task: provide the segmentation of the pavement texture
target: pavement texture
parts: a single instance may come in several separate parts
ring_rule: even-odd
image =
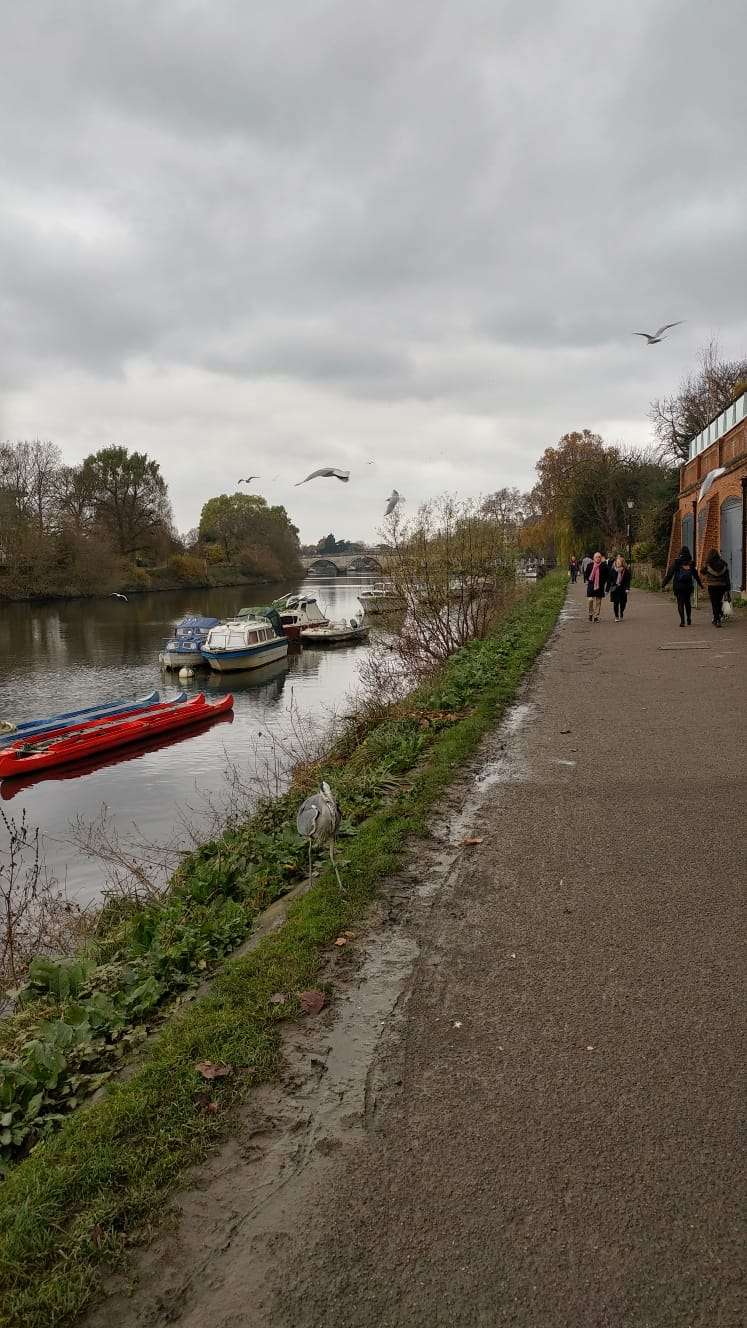
[[[397,1005],[386,1018],[357,1128],[328,1139],[299,1178],[295,1171],[251,1232],[238,1221],[216,1247],[202,1287],[185,1286],[166,1313],[136,1319],[233,1328],[428,1328],[509,1325],[532,1328],[717,1328],[743,1323],[739,1106],[743,1090],[744,1003],[742,926],[747,806],[747,619],[715,630],[704,608],[681,630],[672,599],[633,591],[624,623],[614,623],[607,602],[599,625],[588,624],[582,586],[571,587],[564,616],[491,760],[480,773],[470,834],[483,842],[462,850],[430,901],[408,919],[414,953]],[[251,1182],[238,1161],[222,1166],[221,1183],[236,1195]],[[161,1267],[184,1257],[177,1240]]]

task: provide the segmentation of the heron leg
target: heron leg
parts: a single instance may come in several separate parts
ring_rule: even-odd
[[[334,855],[334,839],[331,839],[329,845],[329,850],[332,866],[337,880],[338,886],[341,891],[343,890],[342,884]]]
[[[311,888],[312,882],[312,842],[309,838],[308,845],[309,876],[309,885]]]

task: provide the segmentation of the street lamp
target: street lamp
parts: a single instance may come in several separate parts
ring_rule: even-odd
[[[627,520],[627,534],[628,556],[628,566],[630,566],[632,562],[632,542],[631,531],[632,511],[634,507],[634,500],[628,497],[627,502],[628,515]]]

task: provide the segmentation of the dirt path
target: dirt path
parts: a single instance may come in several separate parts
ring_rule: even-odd
[[[718,1328],[744,1321],[738,1281],[739,1147],[737,1117],[744,1024],[741,886],[745,876],[747,620],[714,631],[704,610],[681,632],[670,600],[635,592],[624,624],[587,625],[581,587],[574,588],[559,630],[526,692],[473,771],[453,791],[428,841],[414,846],[412,873],[389,884],[372,930],[331,962],[338,1000],[320,1019],[289,1030],[285,1082],[258,1093],[237,1137],[182,1198],[179,1228],[143,1256],[135,1295],[115,1294],[89,1321],[92,1326],[178,1323],[186,1328],[379,1328],[516,1325],[537,1328]],[[460,843],[470,832],[484,841],[469,850]]]

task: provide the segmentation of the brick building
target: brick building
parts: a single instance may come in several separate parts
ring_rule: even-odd
[[[670,541],[670,561],[684,544],[694,552],[698,567],[702,566],[711,548],[718,548],[729,565],[733,590],[747,591],[747,393],[744,393],[691,442],[689,459],[680,469],[678,508],[675,513]]]

